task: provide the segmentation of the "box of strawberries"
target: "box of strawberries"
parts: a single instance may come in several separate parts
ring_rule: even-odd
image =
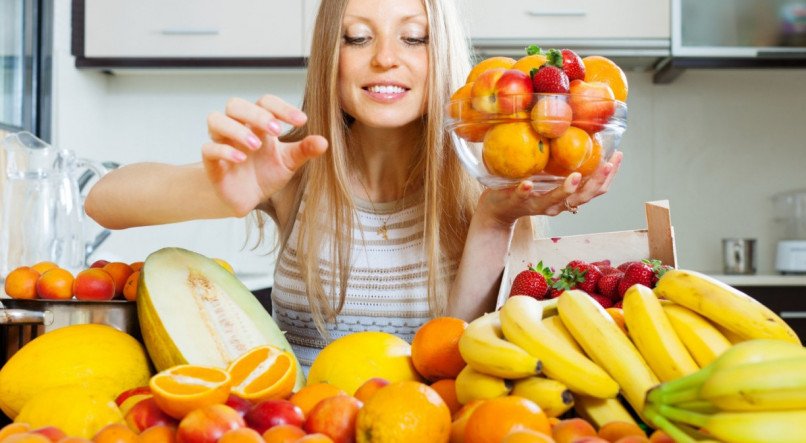
[[[675,242],[668,201],[645,202],[647,228],[628,231],[607,232],[560,237],[536,238],[529,219],[524,219],[517,224],[515,238],[531,238],[531,241],[513,241],[503,274],[497,300],[500,307],[510,295],[528,295],[542,300],[558,297],[565,289],[583,289],[605,308],[619,306],[625,290],[634,284],[640,283],[651,288],[665,271],[677,266]]]

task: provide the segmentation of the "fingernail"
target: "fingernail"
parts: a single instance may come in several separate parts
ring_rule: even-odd
[[[280,135],[282,131],[282,128],[279,123],[273,120],[269,122],[267,126],[270,132],[274,133],[276,135]]]
[[[240,162],[246,159],[246,154],[240,151],[235,150],[231,152],[231,158],[236,161]]]
[[[607,175],[608,174],[613,170],[613,164],[611,163],[606,163],[604,167],[604,171]]]
[[[297,122],[302,123],[304,123],[307,119],[307,115],[300,111],[294,111],[292,114],[291,118]]]
[[[578,185],[581,181],[581,176],[578,175],[573,178],[572,179],[571,184],[575,186]]]
[[[247,138],[248,145],[255,149],[259,148],[261,145],[261,141],[254,135],[249,135]]]

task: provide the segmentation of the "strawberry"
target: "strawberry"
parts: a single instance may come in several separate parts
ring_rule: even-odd
[[[623,309],[623,302],[622,300],[618,300],[612,307],[619,308]]]
[[[628,261],[621,264],[616,268],[624,273],[628,267],[633,264],[635,263],[639,263],[641,261]]]
[[[624,272],[624,276],[618,286],[618,296],[622,299],[627,289],[636,284],[641,284],[648,287],[652,286],[652,280],[655,276],[655,272],[650,264],[643,262],[637,262],[628,266]]]
[[[510,292],[510,296],[517,295],[527,295],[537,299],[542,300],[546,298],[548,291],[548,282],[552,277],[552,271],[543,265],[541,260],[537,265],[528,267],[527,270],[522,271],[517,275],[513,281]]]
[[[618,286],[624,274],[616,269],[614,272],[605,274],[599,279],[597,287],[598,287],[598,292],[604,296],[612,298],[616,298],[618,294]]]
[[[596,266],[600,268],[610,268],[612,267],[611,262],[608,258],[603,260],[591,262],[591,264]]]
[[[577,284],[585,279],[578,270],[572,267],[565,267],[560,272],[559,276],[553,279],[549,295],[551,298],[555,298],[562,294],[566,290],[575,289]]]
[[[612,299],[601,294],[594,293],[590,293],[589,295],[604,308],[608,308],[613,306],[614,303]]]
[[[562,68],[570,81],[577,80],[585,80],[585,66],[580,56],[573,51],[568,49],[562,49],[561,52],[563,61],[562,64]]]
[[[532,80],[535,93],[568,93],[570,85],[568,77],[562,69],[562,56],[560,52],[555,49],[551,49],[547,56],[547,62],[538,69],[531,71]]]
[[[581,260],[574,260],[568,263],[567,267],[576,269],[581,277],[576,283],[575,287],[584,291],[590,294],[596,292],[598,282],[602,275],[602,273],[597,266],[594,265]]]

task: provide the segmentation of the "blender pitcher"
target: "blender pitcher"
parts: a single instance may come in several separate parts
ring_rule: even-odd
[[[80,181],[85,185],[88,180],[80,178],[82,174],[104,175],[108,170],[99,163],[75,157],[72,151],[53,147],[27,131],[7,135],[0,143],[0,164],[2,171],[0,178],[0,188],[2,195],[0,202],[0,279],[19,266],[29,266],[41,261],[51,261],[74,273],[82,269],[89,254],[88,245],[97,246],[110,232],[101,232],[96,239],[87,243],[84,239],[84,215]]]

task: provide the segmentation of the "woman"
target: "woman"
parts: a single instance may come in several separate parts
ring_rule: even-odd
[[[201,164],[178,166],[151,163],[131,165],[108,174],[92,190],[85,207],[89,215],[107,228],[121,228],[217,217],[242,217],[254,211],[262,228],[268,215],[277,225],[282,240],[272,295],[274,316],[303,365],[309,365],[328,340],[361,330],[384,330],[410,340],[418,327],[434,315],[448,315],[471,319],[494,308],[495,296],[516,220],[527,215],[554,215],[582,204],[605,192],[621,161],[618,153],[582,186],[579,173],[572,174],[556,191],[534,194],[529,180],[509,190],[484,190],[461,167],[443,130],[443,108],[453,90],[463,83],[469,67],[468,47],[451,0],[322,0],[317,17],[302,111],[268,94],[255,103],[236,98],[229,101],[224,112],[211,114],[207,120],[211,142],[203,146]],[[295,126],[289,134],[281,137],[280,121]]]

